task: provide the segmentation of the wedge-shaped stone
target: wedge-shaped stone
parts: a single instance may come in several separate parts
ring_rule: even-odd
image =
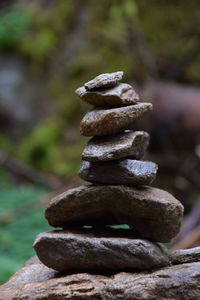
[[[88,103],[97,106],[112,107],[116,107],[132,105],[138,102],[139,98],[138,94],[134,91],[133,87],[128,84],[124,83],[121,83],[114,87],[109,89],[105,89],[98,91],[89,91],[84,87],[80,87],[80,88],[76,90],[76,92],[80,98],[81,98]]]
[[[176,236],[179,231],[183,214],[183,207],[180,202],[167,192],[156,188],[146,186],[140,187],[101,185],[84,185],[77,188],[71,189],[52,199],[49,206],[46,211],[45,215],[50,225],[56,227],[64,227],[74,225],[89,225],[94,224],[98,225],[121,224],[127,224],[135,229],[141,238],[148,239],[152,241],[169,242],[172,238]]]
[[[141,159],[144,155],[149,143],[149,133],[142,131],[127,131],[122,133],[109,136],[93,137],[85,148],[82,154],[82,159],[93,162],[114,160],[126,157],[137,159]]]
[[[99,75],[93,79],[88,82],[84,85],[87,90],[92,90],[105,88],[112,87],[118,84],[118,82],[122,79],[124,72],[122,71],[117,71],[119,72],[110,73],[106,73]]]
[[[126,129],[132,129],[134,122],[142,117],[146,113],[152,109],[152,103],[138,103],[138,104],[117,108],[108,109],[100,108],[95,108],[88,112],[82,120],[80,126],[80,131],[82,135],[87,136],[96,136],[107,135],[117,133]]]
[[[68,231],[53,231],[40,234],[35,240],[34,247],[39,258],[47,267],[63,272],[76,271],[103,271],[110,270],[114,271],[135,269],[140,270],[147,270],[169,265],[169,260],[167,252],[159,245],[146,240],[120,237],[105,236],[97,233],[93,230],[72,230]]]
[[[79,176],[83,179],[90,182],[94,183],[113,184],[138,185],[148,185],[152,183],[156,176],[157,171],[158,167],[155,163],[148,161],[144,161],[128,159],[124,158],[126,159],[115,160],[107,162],[95,162],[83,161],[79,171]]]

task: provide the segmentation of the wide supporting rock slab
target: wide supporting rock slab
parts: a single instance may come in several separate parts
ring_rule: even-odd
[[[84,272],[89,271],[120,271],[137,269],[138,270],[149,270],[168,265],[170,264],[167,252],[160,245],[141,239],[136,239],[121,237],[112,237],[112,233],[110,236],[96,233],[95,230],[84,229],[80,230],[60,231],[53,231],[39,234],[34,243],[34,248],[40,260],[48,267],[62,272],[71,271],[73,272],[80,271]]]
[[[123,159],[106,162],[95,162],[83,161],[78,174],[82,179],[93,183],[112,184],[137,185],[148,185],[152,183],[156,176],[157,171],[158,167],[155,163],[149,161],[145,161],[135,160],[123,158]]]
[[[87,136],[97,136],[108,135],[118,133],[124,130],[129,129],[133,129],[134,122],[142,117],[146,113],[152,109],[152,103],[138,103],[138,104],[122,107],[109,109],[99,108],[95,108],[88,112],[82,120],[80,126],[80,131],[82,135]]]
[[[96,77],[88,82],[84,85],[87,90],[94,90],[99,89],[112,87],[118,84],[118,82],[122,79],[124,72],[122,71],[117,71],[119,72],[107,73],[101,74]]]
[[[127,131],[122,133],[109,136],[94,137],[89,141],[82,154],[82,159],[88,161],[95,162],[104,161],[108,161],[123,158],[125,157],[135,159],[141,159],[144,155],[149,143],[149,133],[142,131]]]
[[[70,300],[95,300],[99,299],[110,300],[170,300],[196,300],[200,299],[200,262],[184,264],[175,266],[166,267],[159,270],[147,272],[129,273],[124,272],[111,275],[99,275],[84,273],[69,275],[62,275],[55,271],[46,267],[36,259],[29,262],[12,277],[7,283],[0,287],[0,300]]]
[[[139,97],[138,95],[133,88],[133,87],[128,84],[124,83],[121,83],[116,86],[112,88],[100,90],[101,91],[87,91],[85,87],[81,87],[79,88],[75,91],[78,96],[86,102],[95,106],[114,107],[118,107],[131,105],[135,104],[139,101]]]
[[[179,232],[183,214],[183,207],[180,202],[167,192],[156,188],[146,186],[140,187],[117,186],[103,185],[84,185],[77,188],[71,189],[63,193],[52,199],[46,211],[45,215],[50,225],[56,227],[66,227],[70,225],[113,224],[127,224],[132,227],[138,232],[140,237],[146,239],[153,241],[168,242]]]

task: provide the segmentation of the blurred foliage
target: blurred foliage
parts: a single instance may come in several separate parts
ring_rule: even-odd
[[[34,61],[41,63],[46,59],[60,42],[60,37],[64,32],[65,28],[67,29],[70,25],[71,16],[73,15],[73,2],[69,0],[70,1],[59,1],[58,5],[54,5],[53,9],[45,10],[41,11],[41,7],[37,1],[28,8],[31,12],[32,16],[31,33],[27,31],[27,34],[21,45],[22,54],[23,53],[27,55]]]
[[[22,42],[29,27],[31,21],[31,17],[28,11],[24,8],[20,8],[16,7],[16,8],[9,10],[5,11],[5,12],[0,14],[0,47],[7,50],[14,49]]]
[[[47,124],[43,124],[35,128],[33,132],[21,143],[19,151],[20,155],[28,164],[32,164],[37,168],[47,169],[47,165],[49,168],[49,164],[53,161],[52,158],[52,149],[57,142],[58,142],[59,134],[57,124],[53,123],[49,123]]]
[[[171,67],[175,62],[194,49],[199,47],[199,35],[200,31],[198,26],[200,17],[199,1],[181,1],[177,0],[172,2],[166,1],[148,1],[142,0],[138,2],[140,16],[139,16],[141,28],[148,42],[151,46],[154,54],[158,59],[158,63],[166,62],[171,60]],[[198,50],[197,53],[192,59],[193,63],[193,68],[199,68],[199,59],[200,55]],[[196,81],[195,77],[190,76],[186,73],[184,76],[183,81],[192,82]]]
[[[48,191],[40,187],[22,186],[17,188],[1,184],[0,187],[0,198],[2,199],[1,204],[0,221],[4,220],[4,223],[0,227],[0,270],[1,268],[0,277],[0,284],[6,281],[15,271],[20,268],[25,261],[35,254],[32,246],[35,236],[41,232],[49,229],[43,215],[43,210],[36,200]],[[38,203],[36,206],[34,202]]]

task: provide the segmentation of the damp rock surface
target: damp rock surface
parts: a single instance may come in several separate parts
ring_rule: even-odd
[[[109,136],[94,137],[89,141],[82,154],[82,159],[93,162],[114,160],[126,157],[136,159],[141,159],[144,155],[149,143],[149,133],[142,131],[127,131],[122,133]]]
[[[147,112],[152,110],[152,103],[140,103],[124,107],[114,108],[110,109],[106,109],[101,107],[93,109],[86,113],[86,114],[82,120],[80,126],[80,131],[82,135],[87,136],[97,136],[114,134],[127,129],[133,129],[134,122],[142,117]]]
[[[100,90],[96,91],[90,91],[85,88],[86,87],[81,87],[76,90],[76,94],[82,99],[86,102],[95,106],[114,107],[128,106],[131,105],[135,104],[139,101],[139,97],[138,95],[133,88],[133,87],[128,84],[124,83],[120,83],[114,87],[107,89]]]
[[[133,187],[122,185],[84,185],[67,191],[53,198],[46,210],[45,215],[50,225],[56,227],[68,228],[68,226],[93,225],[97,226],[113,224],[126,224],[134,228],[140,238],[147,239],[158,242],[169,242],[179,232],[183,215],[183,207],[180,202],[167,192],[159,189],[147,186],[137,187]]]

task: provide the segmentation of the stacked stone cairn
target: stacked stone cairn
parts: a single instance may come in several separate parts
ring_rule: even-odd
[[[170,256],[164,246],[158,243],[169,242],[179,231],[183,214],[183,207],[180,202],[167,192],[149,186],[156,177],[157,167],[155,163],[141,160],[145,153],[149,142],[149,136],[147,132],[133,130],[135,122],[152,109],[152,103],[139,102],[139,98],[131,85],[124,83],[119,83],[123,76],[123,72],[101,74],[75,91],[81,99],[95,106],[85,116],[81,122],[80,129],[81,134],[85,136],[93,136],[84,150],[82,155],[83,161],[79,173],[80,178],[92,183],[68,190],[52,199],[46,211],[45,215],[50,225],[61,229],[39,234],[34,244],[35,249],[40,261],[50,268],[63,272],[110,272],[142,270],[149,270],[166,266],[170,264]],[[127,228],[121,224],[127,224]]]

